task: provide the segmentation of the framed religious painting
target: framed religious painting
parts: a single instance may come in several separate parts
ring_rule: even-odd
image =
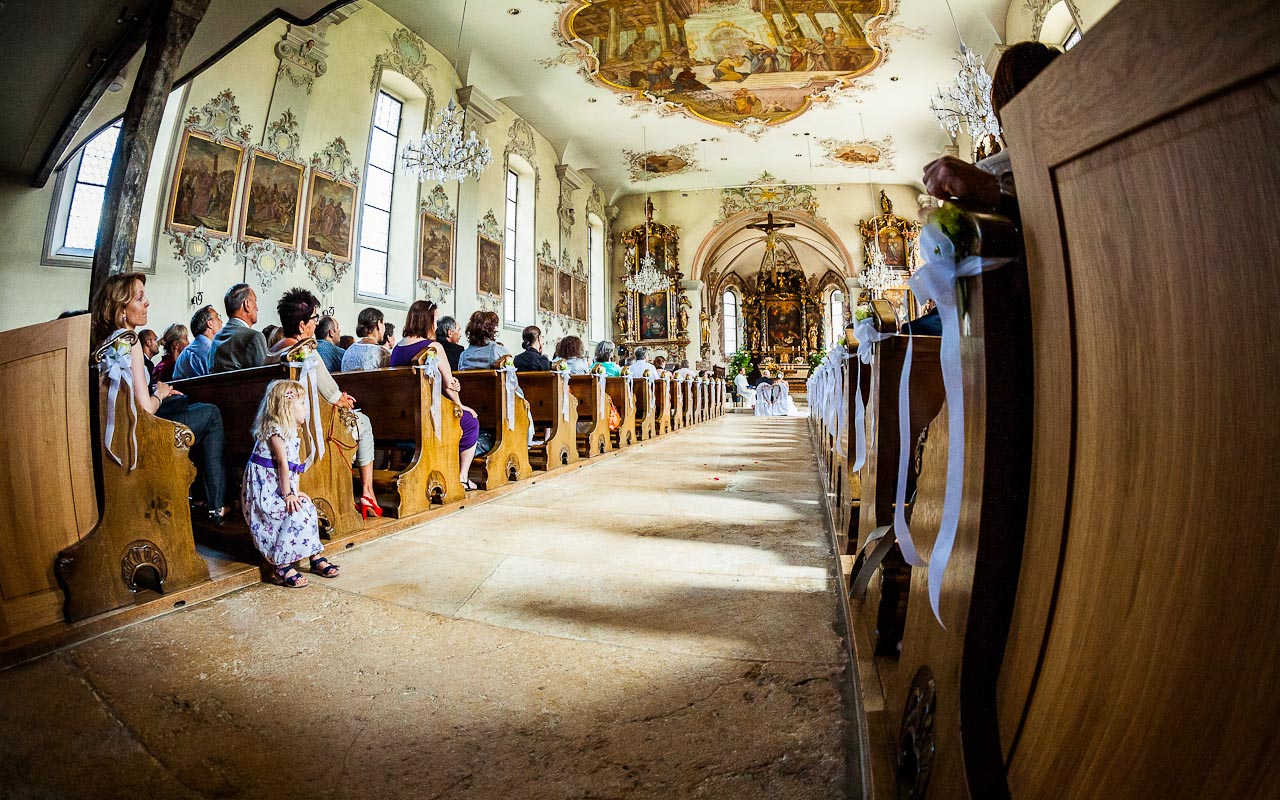
[[[337,179],[328,173],[313,171],[310,179],[304,229],[305,249],[308,254],[320,256],[330,252],[336,260],[347,262],[352,261],[357,190],[353,183]]]
[[[557,313],[564,316],[572,316],[573,277],[571,273],[561,271],[557,273],[558,282],[557,301]]]
[[[771,351],[793,350],[800,351],[808,347],[805,323],[805,305],[801,299],[776,298],[765,301],[765,338],[766,348]]]
[[[881,214],[860,221],[865,266],[871,266],[873,252],[878,251],[883,257],[886,266],[909,277],[918,265],[917,243],[920,230],[920,222],[908,220],[893,213],[893,204],[884,191],[880,191]]]
[[[642,294],[638,296],[638,316],[639,340],[644,341],[666,340],[671,338],[672,328],[670,318],[671,313],[669,292],[665,290],[650,294]]]
[[[907,285],[903,285],[887,288],[880,292],[880,298],[886,301],[891,305],[900,325],[917,317],[917,303],[913,294]]]
[[[502,245],[497,241],[483,235],[479,235],[477,247],[477,292],[500,298],[502,289]]]
[[[288,250],[295,250],[298,244],[299,214],[305,169],[302,164],[279,158],[268,153],[255,150],[250,154],[244,194],[244,210],[241,217],[239,238],[243,241],[254,242],[271,239]]]
[[[421,280],[432,281],[451,286],[453,279],[454,249],[454,223],[450,220],[444,219],[427,212],[421,212],[420,219],[418,257],[418,275]]]
[[[556,308],[556,294],[557,290],[556,279],[556,271],[554,266],[544,261],[538,261],[537,287],[538,311],[555,314]]]
[[[573,281],[573,312],[571,316],[582,321],[587,321],[588,317],[588,283],[587,279],[579,277],[575,277]]]
[[[244,155],[244,147],[228,142],[216,142],[206,134],[193,130],[186,130],[182,139],[165,226],[172,230],[186,231],[201,227],[213,235],[230,236],[238,189],[238,179]]]

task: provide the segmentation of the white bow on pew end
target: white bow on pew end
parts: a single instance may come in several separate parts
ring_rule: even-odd
[[[931,607],[940,625],[944,625],[940,615],[940,593],[945,572],[953,549],[963,491],[964,453],[964,403],[956,281],[962,277],[972,277],[1012,261],[1008,258],[992,259],[973,255],[957,261],[953,243],[934,221],[922,228],[919,248],[925,262],[907,282],[921,303],[933,300],[938,308],[942,330],[940,359],[948,417],[948,449],[943,512],[928,567],[927,583]],[[894,525],[900,540],[908,530],[904,513],[906,474],[911,456],[909,428],[909,378],[912,360],[912,346],[909,340],[899,391],[900,439],[900,460]],[[912,558],[906,559],[916,567],[924,563],[912,547]]]
[[[852,468],[856,473],[865,464],[866,458],[865,400],[862,395],[860,377],[855,365],[851,378],[855,385],[855,413],[854,422],[855,444],[855,462]],[[881,332],[876,330],[873,318],[868,317],[859,321],[855,327],[855,336],[858,341],[857,356],[860,363],[867,364],[872,363],[875,344],[897,335],[893,332]]]
[[[130,435],[132,450],[131,462],[126,470],[131,471],[137,467],[138,452],[137,435],[137,425],[138,413],[136,397],[134,396],[131,354],[132,345],[128,336],[122,334],[118,330],[110,343],[101,350],[101,359],[105,366],[105,377],[109,382],[107,405],[107,416],[104,434],[104,444],[108,456],[120,466],[124,466],[123,461],[112,451],[112,444],[114,439],[117,398],[121,387],[127,391],[131,416],[130,427]]]
[[[432,387],[432,394],[430,412],[433,424],[435,437],[439,442],[442,438],[442,383],[438,360],[432,353],[422,364],[416,365],[416,369],[421,370],[427,378],[431,379]]]
[[[320,357],[317,351],[311,349],[300,362],[299,382],[309,387],[308,423],[305,427],[311,439],[311,445],[308,449],[308,455],[305,461],[305,468],[309,469],[318,460],[323,458],[325,451],[325,435],[320,410],[320,404],[317,374]],[[290,348],[281,358],[287,360],[294,360],[291,355],[301,351]]]

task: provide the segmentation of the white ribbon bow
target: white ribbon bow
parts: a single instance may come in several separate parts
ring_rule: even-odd
[[[507,430],[515,430],[516,411],[515,397],[525,398],[519,386],[516,367],[512,364],[507,365],[497,371],[505,373],[504,377],[506,397],[506,405],[505,419]]]
[[[607,420],[606,383],[606,375],[599,373],[592,376],[595,381],[596,396],[595,415],[597,423],[601,417],[598,415],[604,415],[603,419]]]
[[[571,399],[570,380],[571,376],[568,370],[559,370],[554,373],[560,381],[561,386],[562,404],[562,411],[561,415],[563,420],[569,421],[571,416]]]
[[[656,410],[655,387],[655,378],[651,373],[645,375],[648,389],[647,395],[648,411],[653,414]]]
[[[855,385],[855,416],[854,420],[855,446],[855,463],[852,470],[857,471],[865,464],[866,452],[865,400],[862,395],[860,377],[856,368],[852,377]],[[858,362],[869,365],[873,359],[873,345],[897,335],[893,332],[881,332],[876,330],[874,321],[870,316],[859,321],[855,327],[855,336],[859,342],[857,350]]]
[[[112,449],[115,431],[115,420],[118,395],[121,388],[125,388],[128,394],[131,417],[130,428],[130,435],[132,447],[132,460],[126,471],[131,471],[137,467],[138,447],[136,434],[138,413],[136,399],[134,395],[131,354],[131,348],[119,349],[114,345],[107,350],[104,358],[105,376],[109,383],[107,406],[107,416],[104,434],[104,444],[108,455],[119,465],[124,466],[120,458],[115,455]]]
[[[942,330],[940,357],[948,415],[948,451],[943,512],[929,564],[927,584],[931,607],[939,624],[943,624],[940,614],[940,593],[945,572],[953,549],[963,490],[964,454],[964,401],[960,344],[959,311],[956,299],[956,282],[958,278],[979,275],[986,268],[996,267],[1013,259],[986,259],[974,255],[957,262],[953,243],[935,223],[923,227],[920,237],[920,251],[926,263],[907,281],[921,303],[933,300],[938,308]],[[900,386],[899,410],[901,423],[899,481],[895,527],[906,531],[903,509],[907,465],[910,459],[907,387],[911,367],[912,349],[909,343]]]
[[[323,458],[325,451],[325,434],[321,417],[317,375],[320,357],[317,351],[312,350],[300,365],[299,381],[308,387],[310,396],[307,430],[311,440],[305,465],[308,470],[317,461]]]
[[[429,358],[415,368],[421,370],[426,378],[430,379],[432,387],[432,397],[429,411],[431,416],[436,440],[440,441],[442,437],[442,380],[437,359]]]

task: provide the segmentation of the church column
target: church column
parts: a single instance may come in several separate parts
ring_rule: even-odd
[[[686,52],[689,50],[689,46],[685,29],[685,20],[677,14],[675,17],[675,26],[677,37],[677,41],[685,48]]]
[[[865,34],[861,26],[849,15],[842,9],[836,0],[827,0],[829,6],[849,32],[858,37],[865,39]],[[821,31],[821,26],[818,30]]]
[[[674,52],[671,46],[671,42],[669,24],[666,8],[665,0],[658,0],[655,4],[656,12],[656,23],[658,31],[661,55],[667,58],[674,56]]]
[[[762,6],[762,14],[774,38],[776,45],[781,45],[784,41],[783,33],[778,28],[773,14],[769,8],[766,1]]]
[[[621,59],[620,42],[620,26],[616,0],[608,5],[608,30],[605,47],[605,52],[603,62],[608,63]]]
[[[146,179],[167,98],[172,89],[175,74],[184,51],[209,5],[209,0],[161,0],[153,10],[145,52],[126,108],[107,183],[91,274],[91,297],[111,274],[131,271]]]

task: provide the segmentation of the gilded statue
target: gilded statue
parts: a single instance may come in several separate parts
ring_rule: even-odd
[[[687,297],[683,294],[679,295],[678,322],[678,331],[680,335],[687,335],[689,322],[689,311],[691,304]]]
[[[818,351],[818,329],[816,323],[810,323],[807,334],[807,340],[809,351]]]
[[[624,292],[617,302],[613,316],[616,330],[620,339],[624,339],[628,336],[627,321],[626,297]]]
[[[701,341],[705,344],[710,342],[710,315],[705,308],[699,312]]]

